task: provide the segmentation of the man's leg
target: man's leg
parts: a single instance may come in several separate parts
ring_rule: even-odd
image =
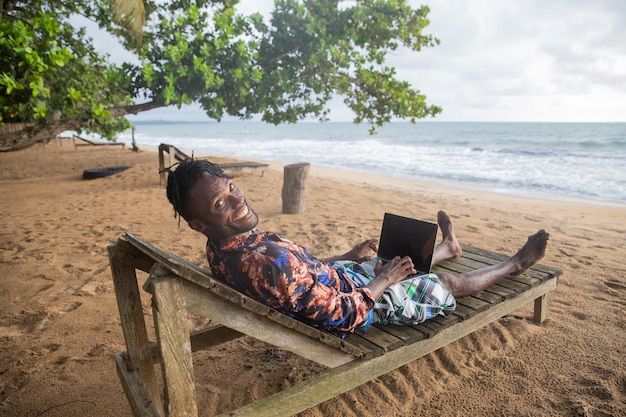
[[[455,297],[460,297],[474,294],[483,290],[508,275],[518,275],[522,273],[538,262],[545,254],[549,234],[543,230],[541,230],[530,236],[524,246],[514,255],[502,262],[495,265],[469,272],[460,274],[455,274],[443,272],[436,272],[441,281]]]
[[[435,246],[431,264],[434,266],[447,259],[461,256],[462,250],[455,236],[451,219],[444,211],[438,211],[438,224],[442,233],[443,240]]]

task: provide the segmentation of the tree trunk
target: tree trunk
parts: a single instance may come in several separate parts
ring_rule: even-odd
[[[306,181],[308,176],[310,164],[308,163],[300,163],[296,164],[288,165],[284,167],[284,180],[282,192],[283,209],[283,213],[288,214],[295,214],[302,213],[304,210],[307,194]]]
[[[14,151],[26,148],[40,142],[44,143],[57,136],[61,133],[67,130],[72,130],[77,128],[80,126],[73,123],[53,123],[41,127],[27,126],[22,129],[17,131],[0,133],[0,152]]]
[[[85,128],[92,124],[93,120],[70,119],[61,121],[51,121],[44,125],[29,125],[20,130],[10,132],[8,131],[0,131],[0,152],[5,152],[14,151],[26,148],[40,142],[46,142],[63,132]],[[155,101],[144,103],[107,109],[112,117],[121,117],[128,114],[136,114],[164,106],[162,102]]]

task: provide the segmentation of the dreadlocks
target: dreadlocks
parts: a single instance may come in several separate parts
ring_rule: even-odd
[[[184,205],[189,191],[200,177],[206,172],[211,176],[225,178],[229,178],[219,166],[206,160],[200,160],[189,158],[182,161],[174,171],[168,169],[169,172],[167,184],[167,195],[168,199],[173,206],[175,214],[187,220]]]

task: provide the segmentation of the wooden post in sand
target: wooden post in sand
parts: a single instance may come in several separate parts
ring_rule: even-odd
[[[307,195],[306,182],[308,176],[310,164],[308,163],[299,163],[295,164],[284,166],[284,179],[282,191],[283,213],[286,214],[296,214],[303,213]]]

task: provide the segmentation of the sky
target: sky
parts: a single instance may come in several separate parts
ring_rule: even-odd
[[[396,68],[398,78],[409,82],[427,96],[427,103],[440,106],[444,111],[432,120],[445,121],[564,122],[626,122],[626,9],[626,0],[500,0],[425,0],[409,2],[415,6],[424,4],[430,7],[430,24],[425,30],[440,40],[440,45],[417,52],[397,51],[389,55],[387,63]],[[168,108],[143,113],[132,120],[170,119],[175,120],[208,120],[199,108],[193,106],[180,110]],[[243,0],[240,5],[242,12],[267,12],[272,9],[273,0]],[[351,121],[354,115],[338,100],[333,100],[330,119],[334,121]]]

